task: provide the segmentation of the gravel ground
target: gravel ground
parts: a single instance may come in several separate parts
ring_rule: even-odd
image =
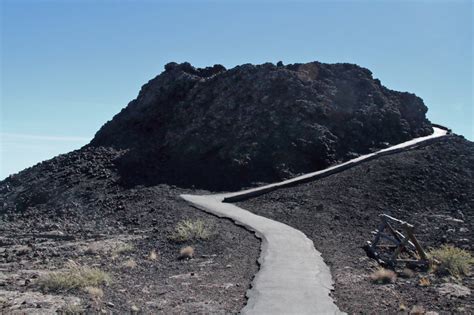
[[[31,313],[61,310],[79,310],[127,313],[131,311],[141,311],[148,313],[237,313],[246,303],[245,293],[258,269],[257,260],[259,253],[260,242],[253,234],[225,219],[219,219],[187,205],[178,195],[191,192],[167,185],[129,188],[122,187],[112,161],[122,153],[109,149],[97,148],[79,150],[45,162],[0,182],[0,313],[18,311]],[[67,270],[71,260],[82,266],[94,267],[108,273],[111,279],[109,285],[100,285],[104,296],[99,298],[80,289],[47,290],[41,287],[39,279],[48,273]],[[170,239],[177,224],[183,220],[202,220],[211,234],[209,238],[177,242]],[[180,248],[191,245],[194,249],[194,259],[179,259]],[[149,257],[153,250],[157,257]]]
[[[335,283],[334,299],[341,310],[350,313],[368,313],[372,314],[395,313],[404,309],[410,310],[415,306],[423,307],[427,311],[436,311],[442,313],[474,313],[474,300],[471,294],[466,297],[450,297],[440,292],[446,287],[452,287],[452,282],[474,290],[474,280],[472,276],[465,277],[461,280],[419,271],[408,277],[399,276],[394,283],[379,285],[373,283],[369,276],[378,266],[374,260],[368,258],[362,247],[372,237],[370,232],[378,227],[380,212],[416,224],[415,234],[425,248],[437,247],[443,244],[451,244],[473,252],[474,210],[474,144],[456,136],[450,136],[440,142],[421,148],[371,161],[323,179],[293,187],[279,190],[239,203],[240,207],[269,218],[282,222],[299,229],[312,239],[331,269]],[[423,277],[429,279],[429,285],[421,286],[419,281]]]

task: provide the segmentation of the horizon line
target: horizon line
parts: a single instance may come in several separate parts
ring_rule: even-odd
[[[73,136],[65,136],[43,135],[26,134],[12,133],[8,133],[0,132],[0,136],[1,138],[6,137],[28,140],[33,140],[54,141],[68,141],[83,142],[92,140],[93,137]]]

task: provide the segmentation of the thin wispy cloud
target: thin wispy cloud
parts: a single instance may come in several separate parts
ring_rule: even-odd
[[[8,175],[16,173],[23,169],[34,165],[41,161],[50,159],[57,155],[66,153],[78,149],[89,142],[92,137],[74,136],[41,135],[37,134],[19,133],[10,133],[0,132],[0,180],[5,179]]]
[[[26,140],[49,141],[56,141],[79,142],[86,142],[91,140],[91,137],[71,136],[65,136],[43,135],[23,134],[11,133],[0,133],[0,137],[4,140]]]

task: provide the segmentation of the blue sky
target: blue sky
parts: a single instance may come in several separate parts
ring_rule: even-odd
[[[474,140],[473,115],[472,57],[473,9],[471,1],[189,1],[91,1],[1,0],[1,62],[0,179],[40,161],[78,148],[87,143],[101,126],[136,96],[141,86],[162,71],[168,61],[188,61],[197,67],[219,63],[229,67],[244,63],[282,62],[287,63],[315,61],[356,63],[367,68],[389,88],[414,93],[423,98],[429,109],[428,116],[432,121],[449,125],[454,131]]]

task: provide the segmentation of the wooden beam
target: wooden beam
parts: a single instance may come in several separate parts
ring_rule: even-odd
[[[428,258],[425,252],[414,235],[413,232],[414,229],[412,225],[410,225],[406,224],[404,227],[406,231],[408,236],[413,243],[418,253],[423,260],[428,260]]]

